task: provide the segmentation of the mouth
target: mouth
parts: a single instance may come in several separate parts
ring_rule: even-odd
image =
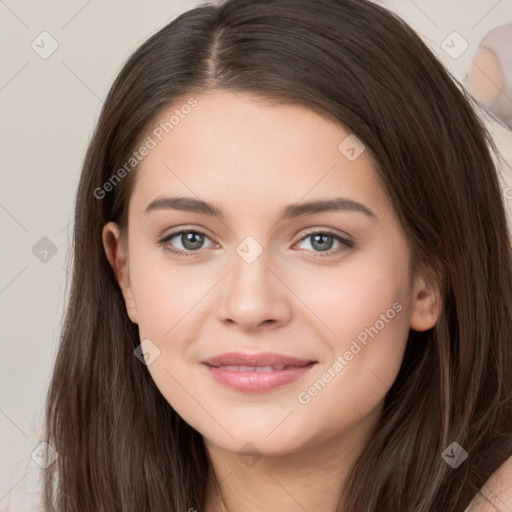
[[[255,393],[268,391],[294,381],[301,377],[317,364],[317,361],[270,353],[251,354],[237,353],[232,352],[215,357],[202,362],[212,377],[218,382],[232,389],[244,392]]]
[[[225,370],[241,372],[272,372],[285,370],[295,368],[299,368],[307,365],[311,363],[306,363],[303,365],[283,365],[261,366],[247,366],[225,365],[211,365],[211,366]]]

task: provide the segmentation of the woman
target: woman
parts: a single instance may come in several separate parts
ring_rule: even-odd
[[[511,249],[499,184],[487,144],[492,144],[464,95],[414,32],[395,16],[375,4],[359,0],[229,0],[218,6],[205,5],[184,13],[145,42],[128,60],[108,94],[84,163],[76,202],[73,285],[48,401],[46,438],[60,455],[46,475],[46,510],[159,511],[319,510],[327,512],[500,510],[505,502],[512,449],[512,344]]]

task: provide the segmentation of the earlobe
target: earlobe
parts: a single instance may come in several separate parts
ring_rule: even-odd
[[[123,295],[128,315],[130,319],[133,323],[137,323],[136,307],[130,282],[127,253],[127,249],[121,235],[119,227],[115,222],[109,222],[103,227],[102,234],[102,238],[103,244],[107,258],[113,270],[117,282]]]
[[[441,299],[439,287],[432,283],[427,282],[423,276],[417,276],[415,280],[415,285],[413,288],[413,292],[411,308],[410,328],[417,331],[425,331],[435,326],[439,318],[441,310]]]

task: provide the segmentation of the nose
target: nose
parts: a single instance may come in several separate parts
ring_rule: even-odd
[[[233,267],[225,279],[221,294],[218,311],[219,319],[226,324],[236,325],[244,331],[266,330],[284,326],[290,321],[292,311],[290,301],[292,293],[286,283],[286,278],[271,260],[269,249],[264,249],[257,259],[250,263],[236,253],[232,256]]]

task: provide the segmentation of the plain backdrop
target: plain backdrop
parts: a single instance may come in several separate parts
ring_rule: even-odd
[[[38,479],[41,469],[35,460],[41,440],[41,423],[45,397],[56,352],[65,304],[74,199],[83,158],[104,97],[124,62],[140,43],[181,13],[202,3],[194,0],[163,1],[155,0],[91,0],[87,1],[53,0],[42,2],[23,0],[0,0],[0,46],[2,66],[0,72],[0,124],[1,158],[0,219],[2,262],[0,269],[0,308],[2,331],[0,372],[0,511],[41,511]],[[478,43],[491,28],[512,21],[512,0],[381,0],[381,4],[397,12],[412,26],[457,78],[464,79]],[[470,45],[457,59],[443,51],[442,42],[456,30]],[[512,163],[512,133],[491,122],[490,128],[506,159]],[[503,169],[503,187],[512,186],[512,173],[507,165]]]

